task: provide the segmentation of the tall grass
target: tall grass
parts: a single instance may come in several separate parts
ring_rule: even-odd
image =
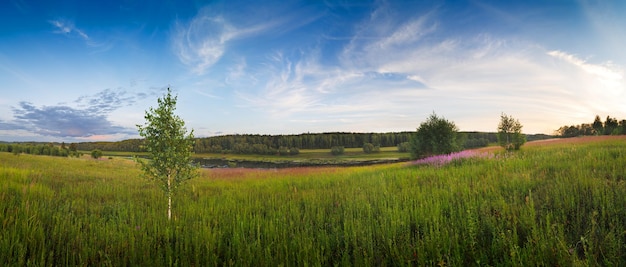
[[[363,266],[398,265],[414,266],[433,265],[494,265],[507,266],[560,265],[626,265],[626,143],[621,140],[546,147],[528,147],[515,154],[500,153],[493,157],[456,160],[443,166],[399,164],[371,167],[268,170],[204,170],[201,176],[184,185],[174,198],[173,219],[170,223],[166,217],[166,201],[161,191],[141,178],[138,170],[132,162],[120,159],[100,161],[0,153],[0,202],[2,230],[0,234],[0,265],[75,265],[210,266],[221,265],[254,266],[354,265]]]

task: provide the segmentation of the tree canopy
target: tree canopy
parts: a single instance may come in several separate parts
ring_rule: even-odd
[[[416,133],[411,140],[411,154],[412,158],[420,158],[432,155],[443,154],[447,154],[458,151],[462,148],[457,137],[458,129],[454,122],[449,121],[442,117],[439,117],[433,112],[425,122],[421,123]]]
[[[150,160],[138,160],[146,177],[156,182],[162,189],[165,193],[168,200],[168,219],[171,219],[171,201],[173,193],[181,183],[194,177],[197,175],[197,167],[192,162],[193,146],[195,142],[193,134],[193,130],[188,134],[183,120],[177,116],[173,114],[176,107],[177,97],[172,97],[169,87],[167,93],[163,98],[158,98],[158,109],[151,108],[145,113],[146,125],[137,125],[139,131],[139,135],[145,138],[144,143],[145,148],[150,156]]]
[[[507,150],[519,150],[522,145],[526,142],[526,136],[521,132],[522,126],[519,120],[515,119],[511,116],[502,113],[500,122],[498,126],[498,143]]]
[[[601,120],[599,115],[596,115],[593,123],[584,123],[579,125],[563,126],[556,130],[556,135],[564,137],[588,136],[593,135],[626,135],[626,119],[617,120],[618,119],[607,116],[604,124]]]

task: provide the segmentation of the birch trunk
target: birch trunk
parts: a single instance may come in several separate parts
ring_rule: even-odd
[[[171,176],[172,175],[168,174],[167,181],[167,188],[168,206],[168,220],[171,220],[171,194],[172,196],[171,192],[172,188],[171,187]]]

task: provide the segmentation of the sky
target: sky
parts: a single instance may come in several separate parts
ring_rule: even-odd
[[[176,113],[198,137],[232,134],[291,134],[333,132],[383,132],[414,131],[433,113],[455,123],[461,131],[496,131],[502,112],[518,119],[526,134],[551,134],[561,126],[591,123],[596,115],[626,119],[626,1],[571,0],[521,1],[393,1],[316,1],[184,1],[172,0],[50,1],[8,0],[0,2],[0,141],[84,142],[95,141],[115,141],[138,137],[137,125],[145,123],[145,111],[154,106],[169,86],[178,98]]]

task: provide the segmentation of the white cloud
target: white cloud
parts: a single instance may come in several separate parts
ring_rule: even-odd
[[[92,48],[96,48],[99,49],[94,52],[103,52],[108,50],[112,48],[112,44],[103,42],[97,41],[89,35],[82,29],[77,27],[73,21],[65,19],[48,20],[48,22],[56,29],[52,32],[54,33],[63,35],[71,39],[79,39],[84,41],[86,45]]]
[[[234,35],[234,31],[233,27],[227,24],[223,18],[199,15],[192,20],[188,25],[178,25],[173,39],[175,51],[179,59],[185,64],[190,66],[193,72],[200,74],[204,73],[205,69],[216,63],[222,56],[225,50],[225,45]]]
[[[414,43],[420,40],[424,36],[436,31],[437,25],[431,22],[427,15],[407,22],[396,28],[389,36],[385,36],[378,41],[373,43],[371,46],[375,49],[381,49],[385,50]]]
[[[585,61],[576,57],[576,56],[557,50],[553,50],[546,53],[551,56],[565,61],[569,63],[578,67],[584,71],[595,76],[596,76],[608,85],[619,85],[623,78],[623,71],[617,69],[617,67],[610,63],[602,64],[604,65],[592,64],[588,63]]]
[[[203,74],[223,57],[228,50],[229,45],[234,41],[251,37],[270,30],[287,21],[279,20],[276,19],[243,25],[236,25],[227,17],[223,15],[214,14],[211,9],[207,7],[200,10],[196,16],[191,19],[189,23],[178,22],[175,27],[172,37],[172,41],[174,52],[178,57],[181,62],[190,67],[192,72],[199,75]]]
[[[90,41],[90,37],[82,30],[76,27],[73,22],[67,20],[59,19],[57,20],[50,20],[49,23],[53,25],[56,29],[55,33],[57,33],[71,36],[72,35],[78,36],[79,37],[86,41]]]
[[[343,44],[336,51],[338,60],[328,60],[329,52],[325,43],[311,48],[299,48],[300,53],[287,52],[285,48],[267,57],[265,62],[238,60],[228,69],[230,83],[241,103],[240,107],[253,110],[255,115],[270,120],[273,128],[285,121],[300,125],[301,129],[315,130],[317,125],[325,125],[326,129],[353,131],[381,131],[414,130],[421,120],[433,112],[455,121],[462,130],[494,131],[502,111],[521,120],[527,133],[550,133],[561,125],[587,121],[597,114],[625,117],[626,102],[621,101],[625,93],[622,69],[614,64],[592,64],[561,51],[548,51],[538,43],[520,37],[482,33],[471,35],[450,35],[432,11],[400,21],[384,6],[374,11],[365,21],[355,27],[353,37],[347,40],[333,39],[328,41]]]

